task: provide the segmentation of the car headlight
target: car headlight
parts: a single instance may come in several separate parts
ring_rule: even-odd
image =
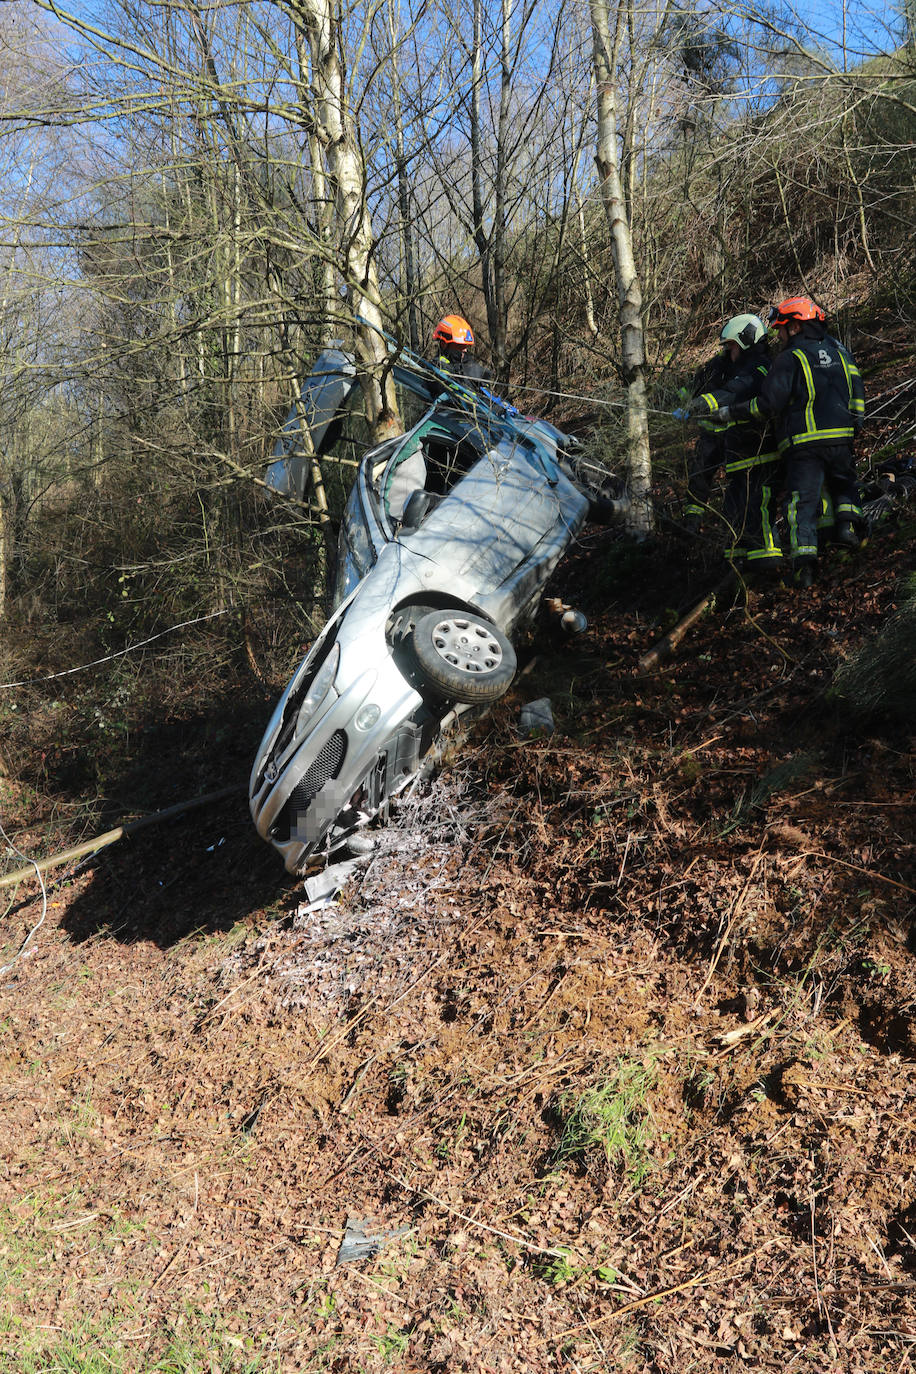
[[[297,718],[297,733],[303,730],[325,697],[333,682],[336,675],[340,657],[340,645],[335,643],[316,674],[300,707]]]

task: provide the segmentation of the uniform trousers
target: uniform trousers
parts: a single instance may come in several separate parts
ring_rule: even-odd
[[[835,521],[839,523],[846,521],[855,522],[861,515],[853,449],[851,443],[828,446],[801,446],[788,452],[786,467],[786,509],[791,557],[798,562],[815,561],[818,551],[818,527],[821,510],[821,489],[826,482],[832,496]]]

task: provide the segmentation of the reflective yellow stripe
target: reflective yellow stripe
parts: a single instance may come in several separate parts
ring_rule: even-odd
[[[725,469],[726,473],[731,473],[741,471],[775,461],[779,455],[775,450],[744,459],[736,460],[727,463]]]
[[[800,495],[799,491],[792,491],[786,510],[787,522],[789,527],[790,543],[790,550],[793,557],[797,557],[811,552],[810,546],[803,546],[798,544],[798,529],[797,512]],[[816,555],[817,550],[815,545],[814,551]]]
[[[854,396],[854,385],[853,378],[861,379],[861,373],[851,359],[847,359],[845,354],[841,349],[840,356],[847,382],[849,394],[849,400],[848,404],[851,414],[864,414],[865,407],[863,399]]]
[[[853,383],[850,368],[842,351],[839,354],[844,371],[847,383],[850,403],[852,401],[853,393]]]
[[[805,431],[782,440],[779,444],[780,452],[789,447],[814,442],[825,442],[851,440],[855,437],[855,430],[853,426],[817,430],[814,414],[815,387],[809,362],[803,351],[796,349],[791,352],[797,359],[804,375],[808,398],[805,410]],[[864,402],[853,399],[852,393],[853,385],[852,377],[860,375],[855,365],[848,361],[841,350],[837,351],[843,366],[849,392],[849,409],[851,413],[864,413]]]
[[[793,354],[800,363],[807,387],[808,401],[805,411],[806,435],[816,431],[813,406],[815,395],[815,390],[810,365],[803,351],[799,350],[793,350]],[[795,442],[799,441],[796,435]]]
[[[800,435],[792,436],[786,443],[797,445],[813,442],[820,442],[849,440],[854,438],[855,432],[854,427],[849,427],[820,430],[816,430]],[[779,448],[784,448],[782,443]]]
[[[761,529],[762,536],[760,548],[749,553],[749,560],[777,559],[782,557],[782,551],[775,539],[769,516],[770,501],[772,496],[772,488],[766,484],[762,484],[761,488],[760,503]]]
[[[753,550],[748,553],[748,561],[781,560],[783,556],[782,550],[774,545],[772,547],[768,547],[757,550]]]

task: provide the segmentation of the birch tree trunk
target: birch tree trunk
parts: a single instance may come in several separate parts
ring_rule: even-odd
[[[514,0],[501,0],[499,75],[500,94],[497,126],[495,130],[495,167],[493,175],[493,200],[492,223],[488,230],[488,196],[485,183],[482,96],[484,89],[483,32],[484,0],[474,0],[471,69],[470,125],[473,232],[481,266],[481,286],[486,306],[492,356],[496,377],[502,381],[507,380],[507,300],[506,296],[507,210],[507,150],[512,74],[512,31]]]
[[[318,237],[321,245],[321,258],[319,266],[320,293],[323,307],[322,312],[321,341],[326,345],[337,336],[336,317],[337,304],[333,244],[333,210],[322,153],[322,148],[314,122],[308,129],[309,160]],[[304,94],[309,88],[310,49],[303,29],[297,26],[295,32],[295,41],[297,65],[296,78],[299,91]]]
[[[304,104],[313,106],[313,127],[324,158],[334,199],[342,268],[357,326],[358,349],[362,360],[373,368],[378,384],[368,388],[367,402],[377,441],[401,430],[386,344],[383,336],[379,285],[375,256],[375,243],[368,206],[365,168],[347,97],[346,74],[341,57],[341,16],[335,0],[294,0],[290,10],[307,36],[310,50],[313,102],[307,89],[300,93]]]
[[[637,534],[646,535],[655,527],[650,495],[651,469],[645,377],[645,351],[641,286],[634,256],[630,221],[622,178],[618,142],[619,99],[617,71],[623,28],[628,16],[629,0],[619,0],[612,34],[608,0],[589,0],[593,31],[593,47],[597,94],[597,140],[596,157],[602,198],[612,246],[621,333],[621,365],[627,388],[627,483],[630,511],[627,525]]]
[[[592,273],[585,221],[584,209],[578,181],[574,185],[577,218],[579,230],[579,249],[581,257],[586,323],[593,339],[597,340],[600,332],[595,313],[592,285]]]

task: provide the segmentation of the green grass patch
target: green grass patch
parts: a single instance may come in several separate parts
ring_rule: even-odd
[[[592,1152],[599,1151],[611,1167],[622,1170],[633,1186],[639,1186],[653,1166],[649,1150],[652,1138],[649,1096],[657,1077],[655,1065],[632,1059],[619,1059],[604,1079],[579,1094],[565,1094],[558,1105],[563,1121],[553,1162],[585,1161]]]
[[[65,1334],[24,1330],[23,1324],[8,1320],[1,1327],[4,1348],[0,1351],[0,1374],[214,1374],[282,1374],[281,1356],[266,1348],[274,1343],[269,1333],[238,1335],[228,1330],[228,1321],[186,1309],[174,1324],[152,1329],[148,1337],[136,1339],[136,1318],[131,1324],[130,1340],[116,1320],[96,1321],[85,1319]],[[11,1338],[18,1335],[17,1348],[13,1350]]]

